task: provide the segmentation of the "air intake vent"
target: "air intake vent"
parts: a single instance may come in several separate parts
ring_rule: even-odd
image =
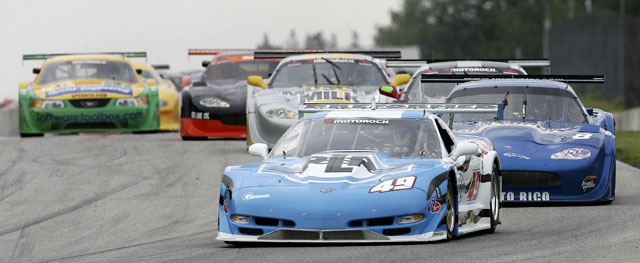
[[[545,187],[556,186],[561,184],[561,180],[559,176],[555,174],[551,173],[537,172],[510,172],[502,171],[502,177],[503,187]]]

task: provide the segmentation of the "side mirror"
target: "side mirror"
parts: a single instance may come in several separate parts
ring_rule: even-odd
[[[472,155],[477,153],[478,151],[478,147],[479,146],[474,143],[464,142],[462,142],[457,144],[455,148],[452,152],[450,156],[454,161],[458,159],[458,157],[468,155]]]
[[[181,89],[183,89],[188,86],[192,84],[192,82],[190,78],[190,76],[183,76],[182,81]]]
[[[146,82],[148,86],[157,86],[157,84],[155,80],[153,79],[147,79]]]
[[[29,85],[29,83],[27,82],[22,82],[18,84],[20,90],[23,89],[27,89]]]
[[[593,108],[586,108],[586,110],[588,114],[588,115],[593,116],[593,112],[594,112]]]
[[[248,84],[254,86],[264,88],[268,87],[267,86],[267,84],[266,84],[261,76],[253,75],[254,76],[249,76],[247,79]]]
[[[268,155],[269,150],[267,145],[263,143],[257,143],[253,144],[249,147],[248,152],[251,155],[256,156],[260,156],[264,158]]]
[[[411,80],[411,75],[407,74],[400,74],[396,75],[395,79],[392,84],[394,86],[398,86],[406,84]]]
[[[33,68],[32,72],[34,73],[32,74],[39,74],[41,70],[40,68]]]
[[[398,90],[395,86],[391,85],[381,85],[379,88],[379,93],[382,95],[393,98],[398,99],[400,99],[402,96],[402,92],[398,91]]]
[[[135,69],[135,70],[138,75],[141,75],[143,72],[143,70],[141,69]]]
[[[202,62],[202,66],[205,68],[207,68],[210,63],[211,62],[207,60],[203,60]]]

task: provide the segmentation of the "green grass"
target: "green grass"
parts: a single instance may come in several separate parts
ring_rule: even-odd
[[[618,131],[616,133],[617,159],[621,161],[636,167],[640,167],[640,131]]]
[[[601,93],[597,92],[592,92],[588,94],[579,95],[581,101],[586,108],[596,108],[601,109],[608,112],[620,112],[626,110],[621,100],[616,98],[617,99],[606,99]]]

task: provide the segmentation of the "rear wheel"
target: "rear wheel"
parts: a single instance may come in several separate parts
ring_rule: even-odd
[[[446,220],[447,236],[447,240],[451,240],[454,236],[454,232],[457,221],[455,202],[454,197],[455,199],[453,184],[450,179],[448,183],[447,182],[448,188],[447,193],[445,197],[446,209]]]
[[[490,205],[491,215],[490,220],[491,226],[488,232],[491,233],[495,232],[495,231],[499,222],[500,202],[499,195],[500,193],[497,170],[497,168],[494,164],[493,169],[491,176],[491,190]]]

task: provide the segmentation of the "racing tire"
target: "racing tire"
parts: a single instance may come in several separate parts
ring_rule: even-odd
[[[454,186],[451,182],[453,180],[449,180],[447,184],[448,188],[447,193],[445,197],[445,202],[447,206],[446,211],[446,228],[447,234],[446,239],[447,241],[452,239],[455,237],[454,233],[455,227],[458,222],[457,212],[454,192]]]
[[[497,167],[494,163],[491,178],[491,194],[489,202],[490,204],[490,209],[491,213],[490,220],[490,228],[486,231],[489,233],[494,233],[499,223],[500,203],[500,199],[499,195],[500,191],[498,188],[499,186],[497,170]]]
[[[30,134],[24,133],[20,133],[20,137],[22,138],[37,137],[42,137],[45,135],[42,133]]]

